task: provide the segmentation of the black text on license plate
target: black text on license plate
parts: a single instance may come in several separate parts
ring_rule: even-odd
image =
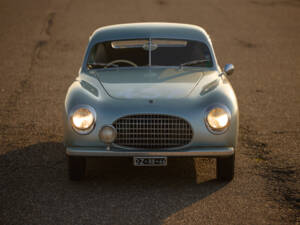
[[[167,157],[134,157],[133,160],[134,165],[137,166],[166,166],[167,164]]]

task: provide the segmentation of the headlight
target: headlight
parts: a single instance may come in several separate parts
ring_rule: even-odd
[[[209,130],[217,134],[223,133],[228,127],[230,123],[230,116],[231,118],[230,112],[227,107],[226,107],[222,105],[218,105],[218,106],[211,107],[207,112],[206,119],[206,124]]]
[[[82,134],[86,134],[90,132],[94,127],[95,123],[95,117],[96,115],[94,109],[88,106],[83,106],[81,107],[76,109],[71,116],[71,123],[74,130],[78,133]]]

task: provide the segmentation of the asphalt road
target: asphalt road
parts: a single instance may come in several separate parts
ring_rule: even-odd
[[[300,194],[300,156],[299,152],[300,138],[300,0],[294,0],[171,0],[104,0],[100,1],[60,0],[41,1],[37,0],[0,0],[0,7],[0,171],[0,225],[19,224],[73,224],[105,224],[109,225],[144,224],[299,224]],[[207,159],[171,159],[167,168],[134,168],[130,159],[89,159],[86,179],[78,183],[70,182],[67,177],[66,160],[62,143],[62,110],[66,90],[77,74],[89,36],[98,27],[111,24],[144,21],[157,21],[191,23],[204,27],[211,36],[220,65],[232,62],[237,69],[230,79],[238,97],[240,110],[240,132],[236,163],[236,177],[232,182],[222,183],[215,180],[215,161]]]

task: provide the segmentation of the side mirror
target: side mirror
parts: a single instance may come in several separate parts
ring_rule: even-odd
[[[234,66],[231,64],[226,64],[224,68],[224,70],[225,74],[229,76],[233,74],[234,70]]]

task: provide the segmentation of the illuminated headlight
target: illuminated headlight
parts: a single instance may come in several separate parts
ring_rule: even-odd
[[[231,118],[230,111],[224,106],[222,105],[218,106],[220,105],[212,107],[207,111],[206,120],[206,124],[209,130],[213,132],[214,133],[218,134],[222,133],[229,127],[230,123],[230,116]]]
[[[74,130],[78,133],[82,134],[86,134],[90,132],[94,127],[95,123],[95,112],[93,108],[87,106],[83,106],[81,107],[76,109],[71,116],[71,123]]]

